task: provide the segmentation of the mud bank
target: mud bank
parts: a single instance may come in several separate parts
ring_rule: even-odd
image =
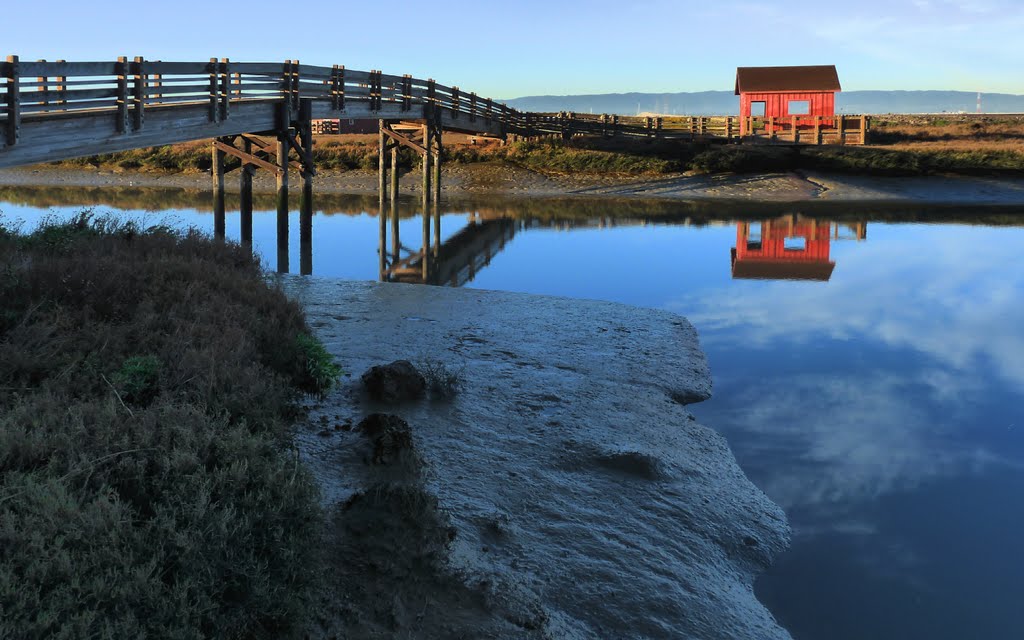
[[[894,178],[794,172],[694,175],[680,173],[655,176],[630,176],[597,174],[549,175],[501,162],[446,166],[443,175],[443,192],[449,195],[628,197],[680,200],[728,200],[744,202],[805,202],[819,200],[833,200],[855,202],[904,202],[922,204],[965,204],[1018,205],[1024,203],[1024,178],[992,178],[948,176],[902,177]],[[35,166],[23,168],[0,170],[0,186],[163,187],[210,190],[210,175],[201,173],[169,174],[98,170],[71,170],[57,167]],[[315,182],[317,193],[375,194],[377,185],[376,171],[320,171]],[[403,193],[417,193],[421,187],[420,174],[415,171],[402,175],[399,187]],[[273,177],[259,171],[254,178],[254,189],[261,193],[275,193]]]
[[[617,304],[484,291],[287,277],[281,280],[288,294],[301,302],[315,331],[352,376],[318,406],[298,435],[300,451],[322,485],[324,499],[334,514],[325,544],[330,582],[318,637],[708,638],[790,638],[754,596],[752,582],[788,544],[789,530],[784,513],[746,478],[721,435],[697,422],[685,405],[708,397],[712,381],[693,326],[678,315]],[[455,397],[425,399],[384,407],[368,399],[358,375],[373,365],[398,359],[432,360],[462,374],[463,386]],[[415,459],[400,465],[373,464],[365,437],[353,425],[372,412],[399,414],[411,427]]]

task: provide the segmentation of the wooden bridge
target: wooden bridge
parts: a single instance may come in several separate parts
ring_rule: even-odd
[[[214,59],[204,62],[168,62],[121,58],[114,62],[22,61],[12,55],[0,64],[0,168],[212,138],[212,169],[216,236],[224,237],[225,173],[240,169],[241,242],[252,243],[252,174],[259,168],[276,174],[279,249],[278,268],[287,270],[289,168],[301,174],[300,235],[303,241],[311,236],[313,160],[312,121],[330,118],[369,119],[379,121],[379,194],[382,205],[387,199],[389,152],[392,196],[398,191],[398,147],[412,148],[421,155],[425,221],[429,201],[440,197],[442,131],[499,137],[574,136],[591,135],[652,140],[743,141],[792,144],[863,143],[867,127],[866,118],[795,116],[789,119],[719,117],[637,117],[567,113],[529,113],[434,81],[345,68],[305,65],[294,59],[279,63],[256,63]]]

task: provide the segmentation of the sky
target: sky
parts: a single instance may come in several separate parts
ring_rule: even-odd
[[[357,2],[221,2],[189,0],[126,3],[104,0],[8,2],[2,20],[24,28],[5,28],[0,55],[18,55],[23,59],[111,60],[123,56],[165,60],[204,60],[214,57],[248,61],[298,60],[311,65],[342,64],[350,68],[426,77],[492,98],[571,94],[732,90],[736,66],[836,64],[844,90],[936,89],[1024,94],[1024,3],[1019,0],[935,0],[773,3],[733,0],[541,1]]]

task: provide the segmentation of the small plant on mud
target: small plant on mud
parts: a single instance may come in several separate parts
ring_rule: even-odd
[[[452,398],[464,387],[465,377],[465,366],[454,370],[439,360],[431,358],[424,358],[419,364],[418,369],[425,379],[432,395],[439,398]]]
[[[306,334],[301,334],[296,337],[296,344],[304,356],[305,362],[304,379],[301,386],[307,393],[322,397],[335,385],[343,372],[340,366],[334,363],[330,354],[321,342],[314,337]]]
[[[113,384],[119,391],[121,399],[127,403],[142,406],[148,406],[158,394],[159,375],[162,367],[160,360],[156,357],[149,354],[142,356],[132,356],[126,359],[119,370],[113,375]]]

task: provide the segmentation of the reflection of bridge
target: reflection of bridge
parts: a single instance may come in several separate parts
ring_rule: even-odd
[[[731,249],[732,278],[737,279],[767,279],[827,281],[831,276],[836,263],[830,259],[831,240],[854,238],[859,241],[866,239],[866,222],[849,223],[845,224],[808,218],[795,214],[788,216],[754,222],[737,222],[737,234],[736,247]]]
[[[520,221],[504,218],[482,220],[474,218],[462,229],[442,243],[440,239],[440,218],[435,216],[433,245],[425,245],[418,250],[411,250],[401,244],[396,223],[392,225],[392,251],[387,251],[386,235],[380,235],[381,280],[460,287],[473,280],[479,270],[487,266],[495,255],[504,249],[506,243],[512,239],[521,225]]]

